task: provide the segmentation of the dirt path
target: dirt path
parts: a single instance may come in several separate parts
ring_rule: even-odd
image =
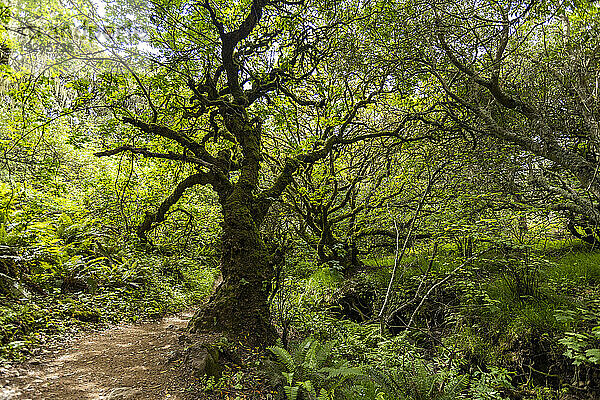
[[[188,383],[177,367],[176,356],[181,347],[178,341],[177,328],[184,327],[192,314],[185,313],[174,317],[165,318],[161,321],[119,326],[100,332],[90,333],[56,351],[51,352],[32,362],[10,370],[0,369],[0,400],[143,400],[187,400],[185,389]]]

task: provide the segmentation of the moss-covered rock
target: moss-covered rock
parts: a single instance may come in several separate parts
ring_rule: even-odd
[[[77,308],[72,311],[72,317],[80,321],[85,322],[95,322],[93,323],[99,322],[100,318],[100,313],[97,309],[81,308]]]
[[[209,343],[198,342],[186,348],[185,353],[184,363],[190,368],[192,373],[196,377],[204,376],[211,377],[218,379],[222,376],[222,367],[219,362],[220,349],[218,345]]]

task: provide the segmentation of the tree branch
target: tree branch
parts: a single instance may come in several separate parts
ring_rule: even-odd
[[[438,30],[437,35],[440,46],[452,64],[461,72],[466,75],[479,85],[487,89],[498,103],[507,108],[518,112],[535,121],[541,118],[535,109],[527,104],[508,95],[500,88],[499,83],[500,58],[501,58],[508,39],[508,27],[503,28],[503,36],[499,45],[494,63],[494,72],[492,72],[492,79],[486,79],[481,77],[472,69],[460,61],[455,55],[452,49],[445,40],[444,36],[439,28],[439,21],[436,20],[436,25]]]
[[[223,25],[219,23],[213,13],[209,10],[213,24],[218,23],[221,25],[215,25],[219,31],[222,43],[222,48],[221,55],[223,64],[226,74],[229,88],[232,94],[238,103],[246,104],[247,100],[240,85],[239,76],[240,67],[235,61],[233,56],[235,48],[241,40],[247,38],[258,23],[262,15],[263,8],[266,4],[266,0],[253,0],[249,13],[238,29],[231,32],[225,33]],[[208,1],[206,3],[208,6]]]
[[[112,156],[122,152],[128,151],[135,154],[139,154],[149,158],[155,158],[181,161],[200,165],[209,168],[214,167],[214,165],[195,157],[172,152],[166,153],[160,153],[152,152],[144,148],[137,148],[125,145],[109,150],[94,153],[95,156],[100,157]]]
[[[142,121],[128,117],[124,117],[122,121],[138,128],[142,131],[146,133],[155,135],[175,141],[185,148],[191,151],[197,158],[202,160],[205,162],[214,166],[218,165],[218,161],[208,153],[204,147],[184,134],[171,129],[167,127],[155,124],[148,124]]]
[[[155,213],[146,212],[143,222],[138,227],[136,231],[137,235],[146,242],[147,238],[146,233],[155,228],[160,223],[164,221],[166,213],[169,211],[170,207],[177,203],[187,189],[197,185],[205,185],[210,184],[218,193],[222,190],[218,189],[222,183],[212,172],[199,172],[189,176],[178,184],[174,191],[163,201]]]

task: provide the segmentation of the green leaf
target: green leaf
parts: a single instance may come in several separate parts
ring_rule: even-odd
[[[289,385],[291,385],[293,381],[294,372],[282,372],[282,374],[286,379]]]
[[[320,391],[319,396],[317,400],[331,400],[331,396],[330,395],[325,389],[321,388]]]
[[[317,394],[313,385],[311,381],[309,380],[305,380],[307,381],[300,382],[301,387],[309,394],[309,398],[312,399],[316,399],[317,395]]]
[[[593,348],[595,349],[589,349],[584,352],[586,356],[590,362],[596,364],[600,364],[600,349]]]
[[[284,386],[284,392],[285,390],[287,400],[297,400],[299,390],[299,386]]]
[[[296,364],[293,358],[288,351],[278,346],[272,346],[267,349],[272,352],[276,357],[278,362],[284,365],[288,372],[294,372],[296,368]]]

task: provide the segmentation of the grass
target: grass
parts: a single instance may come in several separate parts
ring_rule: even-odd
[[[468,316],[477,318],[491,332],[501,332],[516,337],[546,333],[557,334],[564,332],[569,327],[555,319],[557,310],[574,310],[581,305],[584,300],[573,291],[565,292],[565,288],[579,288],[597,285],[600,281],[600,252],[593,253],[577,251],[563,253],[556,259],[539,259],[537,269],[522,273],[530,279],[526,282],[529,287],[527,295],[515,292],[515,275],[506,273],[507,269],[499,267],[499,263],[490,264],[491,268],[485,268],[487,275],[482,276],[483,281],[476,285],[471,282],[464,287],[468,292],[463,291],[463,308]],[[465,299],[471,299],[469,303],[465,303]]]
[[[600,284],[600,251],[590,252],[584,252],[578,251],[576,252],[569,252],[554,259],[554,265],[543,271],[543,276],[549,280],[562,284],[574,286],[586,285],[587,286]]]

